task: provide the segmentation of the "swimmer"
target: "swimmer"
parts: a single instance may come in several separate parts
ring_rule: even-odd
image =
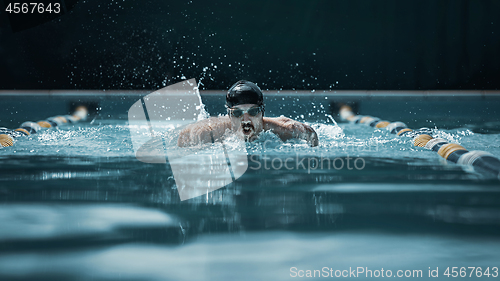
[[[281,140],[286,141],[290,139],[297,139],[306,140],[310,146],[318,146],[318,137],[315,131],[310,126],[283,116],[275,118],[264,117],[265,109],[262,92],[257,85],[248,81],[242,80],[235,83],[229,90],[226,96],[226,107],[228,112],[228,116],[218,117],[212,117],[189,125],[180,132],[178,140],[178,146],[182,147],[196,145],[202,143],[207,143],[220,141],[226,132],[229,131],[235,134],[241,139],[250,142],[256,140],[262,131],[270,131],[277,135]]]

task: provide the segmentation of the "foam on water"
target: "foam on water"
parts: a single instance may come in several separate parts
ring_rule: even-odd
[[[269,153],[286,156],[292,153],[298,153],[302,155],[327,155],[331,156],[340,155],[349,155],[355,157],[377,157],[399,159],[407,158],[420,159],[440,159],[436,153],[412,145],[412,139],[407,137],[399,137],[384,130],[352,124],[309,123],[319,135],[319,147],[309,147],[305,141],[295,140],[284,142],[271,132],[265,132],[254,142],[247,145],[247,152],[252,153]],[[128,126],[122,121],[107,121],[103,124],[96,121],[93,125],[87,124],[48,129],[38,134],[16,139],[14,146],[2,149],[2,156],[17,155],[62,156],[66,157],[79,156],[94,157],[134,157],[134,153]],[[458,129],[449,130],[435,130],[436,136],[461,145],[470,150],[485,150],[500,158],[500,134],[478,134],[466,129]],[[167,128],[164,137],[169,149],[180,150],[176,146],[178,131]],[[195,147],[202,153],[210,153],[211,144]],[[227,143],[231,143],[230,136]]]
[[[104,125],[95,124],[93,125],[87,124],[81,125],[69,126],[45,130],[37,134],[17,139],[13,147],[4,150],[4,155],[27,155],[50,156],[62,156],[66,157],[79,156],[86,156],[90,157],[94,156],[105,157],[130,156],[134,155],[131,141],[130,140],[128,127],[124,124]]]

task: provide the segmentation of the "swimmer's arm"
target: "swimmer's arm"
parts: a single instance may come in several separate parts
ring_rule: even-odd
[[[222,117],[211,117],[207,119],[189,125],[180,132],[179,135],[177,145],[180,147],[193,146],[199,144],[206,143],[210,143],[213,141],[217,141],[221,139],[227,129],[229,129],[231,125],[228,116]]]
[[[311,147],[317,146],[319,142],[317,134],[312,127],[297,121],[282,116],[277,118],[268,118],[264,117],[264,130],[271,130],[277,135],[284,141],[291,139],[299,139],[306,140]]]

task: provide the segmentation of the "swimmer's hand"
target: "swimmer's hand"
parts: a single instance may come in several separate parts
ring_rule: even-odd
[[[264,126],[265,130],[271,130],[277,135],[284,141],[291,139],[299,139],[306,140],[310,146],[315,147],[319,143],[317,134],[312,127],[303,123],[299,122],[283,116],[276,118],[264,118]]]
[[[226,117],[213,117],[206,119],[189,125],[180,132],[177,143],[178,147],[183,147],[192,146],[205,143],[211,143],[219,140],[225,132],[226,128],[230,128],[230,120]]]

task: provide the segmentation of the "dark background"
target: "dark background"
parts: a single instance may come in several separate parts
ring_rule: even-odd
[[[500,89],[500,1],[462,0],[362,1],[358,0],[314,1],[213,1],[119,0],[115,1],[81,0],[66,0],[66,14],[44,23],[33,15],[8,16],[3,2],[0,18],[0,89],[156,89],[191,77],[201,81],[202,89],[226,89],[238,79],[254,80],[264,89],[356,89],[379,90]]]

